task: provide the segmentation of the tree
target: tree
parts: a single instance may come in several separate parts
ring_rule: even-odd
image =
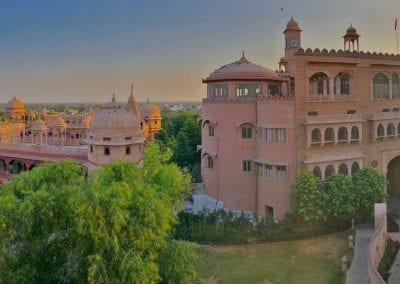
[[[352,176],[352,180],[354,192],[354,206],[357,212],[361,214],[363,217],[367,217],[372,214],[375,202],[380,202],[384,198],[385,192],[386,181],[384,176],[371,167],[367,167],[360,170]]]
[[[1,247],[0,268],[0,278],[5,282],[72,282],[107,283],[112,282],[147,283],[168,280],[163,277],[174,277],[187,271],[188,279],[194,276],[194,266],[174,257],[182,257],[188,252],[187,260],[194,259],[191,248],[171,243],[169,236],[171,227],[176,221],[175,212],[182,207],[182,195],[189,185],[189,177],[182,173],[177,166],[168,163],[171,153],[161,153],[157,145],[151,144],[145,152],[142,169],[132,162],[117,161],[103,167],[92,176],[86,179],[80,166],[70,161],[40,165],[29,172],[23,173],[2,187],[0,194],[0,243]],[[162,266],[167,264],[160,260],[167,255],[170,263],[174,263],[176,270],[172,271]]]
[[[330,175],[325,184],[325,192],[327,196],[327,201],[326,208],[330,217],[336,219],[340,219],[349,220],[354,217],[355,208],[354,205],[354,192],[352,184],[352,180],[351,176],[347,176],[340,174],[335,173]]]
[[[326,207],[328,195],[324,191],[322,187],[318,178],[314,176],[311,172],[303,171],[297,178],[296,182],[293,187],[292,195],[293,199],[293,210],[296,215],[302,219],[307,222],[322,221],[326,220],[327,216],[327,212]]]

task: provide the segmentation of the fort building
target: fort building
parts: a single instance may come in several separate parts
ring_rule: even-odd
[[[27,111],[24,105],[18,98],[14,97],[5,105],[4,111],[5,121],[0,122],[0,183],[9,180],[12,176],[21,172],[30,170],[37,165],[45,161],[55,161],[68,158],[76,161],[90,171],[95,169],[116,159],[129,160],[141,164],[143,152],[148,142],[154,140],[154,134],[160,130],[162,117],[158,106],[149,102],[141,106],[137,106],[133,93],[133,86],[127,104],[117,103],[114,94],[112,101],[99,111],[88,113],[70,113],[66,112],[51,114],[44,112]]]
[[[388,189],[393,190],[400,188],[400,55],[360,51],[360,36],[352,24],[343,35],[344,50],[302,49],[301,28],[292,17],[284,30],[284,55],[279,61],[279,71],[274,71],[250,62],[244,55],[238,60],[217,69],[202,81],[207,87],[207,96],[202,103],[202,155],[201,168],[205,192],[215,203],[222,202],[224,207],[230,210],[253,211],[280,219],[290,210],[291,187],[300,171],[309,170],[323,181],[333,173],[352,174],[365,166],[372,166],[386,176],[389,182]]]

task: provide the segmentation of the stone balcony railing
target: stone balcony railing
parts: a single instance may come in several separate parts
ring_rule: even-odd
[[[400,112],[395,112],[391,111],[393,112],[379,112],[373,113],[369,115],[369,120],[377,120],[394,119],[400,119]]]
[[[5,150],[21,152],[28,152],[46,154],[53,154],[73,156],[80,157],[87,157],[87,149],[84,147],[67,147],[59,146],[41,145],[43,146],[22,143],[16,144],[6,144],[0,143],[0,150]]]
[[[202,102],[205,103],[235,103],[246,102],[267,101],[278,101],[276,102],[283,101],[294,101],[296,97],[292,96],[259,96],[257,97],[235,97],[215,98],[203,98]]]
[[[335,123],[356,122],[361,122],[362,120],[361,115],[359,114],[341,114],[339,115],[322,115],[310,116],[306,116],[305,120],[305,124],[316,124]]]

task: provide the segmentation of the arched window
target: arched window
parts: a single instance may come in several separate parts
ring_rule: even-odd
[[[334,167],[332,165],[328,165],[325,169],[325,179],[326,179],[332,174],[335,172]]]
[[[311,142],[314,143],[322,142],[321,141],[321,133],[320,129],[316,128],[312,130],[311,138]]]
[[[348,139],[348,137],[347,128],[344,127],[340,127],[338,131],[338,141],[347,141]]]
[[[7,166],[5,161],[2,159],[0,159],[0,170],[5,171],[7,170]]]
[[[348,175],[348,168],[346,164],[344,163],[343,163],[339,165],[338,173],[339,171],[339,173],[344,175]]]
[[[126,149],[126,155],[130,155],[131,154],[131,150],[130,146],[127,146]]]
[[[360,167],[358,163],[357,162],[353,162],[352,165],[351,170],[351,174],[353,174],[357,172],[358,170],[359,172]]]
[[[392,76],[392,98],[400,98],[400,82],[397,74],[395,72]]]
[[[387,126],[387,136],[395,136],[396,134],[396,129],[393,123],[389,123]]]
[[[309,84],[310,82],[310,95],[324,95],[329,94],[329,79],[327,75],[326,74],[322,72],[318,72],[310,77]]]
[[[373,97],[376,98],[389,98],[389,81],[385,74],[379,73],[373,78]]]
[[[90,145],[90,153],[93,153],[93,145]]]
[[[317,166],[313,168],[313,172],[314,176],[318,177],[320,179],[322,178],[321,171],[320,167],[318,166]]]
[[[110,150],[107,146],[105,149],[104,147],[104,154],[105,156],[109,156],[110,154]]]
[[[351,78],[349,74],[344,72],[342,72],[338,74],[335,79],[335,94],[342,95],[346,95],[350,94],[350,78]]]
[[[253,126],[249,124],[245,124],[241,126],[241,138],[244,139],[251,139],[252,137],[252,132]]]
[[[377,138],[381,138],[385,136],[385,130],[383,125],[381,124],[379,124],[377,128]]]
[[[329,143],[334,142],[335,138],[334,132],[333,128],[327,128],[325,131],[325,136],[324,134],[325,142],[325,143]]]
[[[357,126],[353,126],[351,130],[351,140],[359,140],[359,131]]]
[[[397,127],[397,134],[400,135],[400,122]]]

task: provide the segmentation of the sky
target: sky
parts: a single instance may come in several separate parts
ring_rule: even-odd
[[[142,0],[0,0],[0,103],[5,103],[14,95],[28,103],[53,102],[109,102],[114,92],[118,101],[126,101],[130,93],[130,85],[134,83],[134,95],[138,101],[200,101],[205,95],[206,90],[200,79],[207,77],[214,69],[240,58],[243,50],[248,60],[271,69],[277,69],[277,64],[284,51],[283,30],[292,15],[302,29],[302,48],[343,49],[343,35],[351,22],[360,35],[360,50],[396,53],[396,33],[394,29],[394,19],[400,16],[400,1],[396,0],[317,0]]]

